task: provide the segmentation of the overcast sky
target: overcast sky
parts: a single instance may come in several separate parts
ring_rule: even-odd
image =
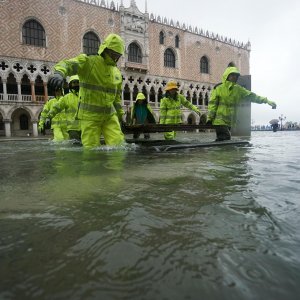
[[[248,39],[251,43],[250,64],[250,73],[252,77],[252,91],[277,103],[277,109],[273,111],[269,105],[252,104],[252,124],[267,124],[271,119],[278,118],[281,114],[286,117],[286,121],[300,122],[300,4],[300,0],[287,0],[283,1],[269,0],[208,0],[204,1],[198,0],[174,0],[170,1],[154,0],[147,0],[147,10],[157,16],[171,18],[175,21],[210,31],[245,43]],[[145,0],[135,0],[137,6],[141,12],[145,12]],[[129,7],[131,0],[123,0],[124,7]]]

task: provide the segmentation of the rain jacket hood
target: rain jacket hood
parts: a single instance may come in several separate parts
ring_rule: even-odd
[[[138,93],[136,98],[136,102],[138,100],[145,100],[146,98],[144,94],[142,93]]]
[[[124,43],[123,39],[118,35],[116,34],[109,34],[99,48],[98,54],[101,55],[106,48],[110,49],[122,55],[123,55],[125,50]]]
[[[216,85],[212,91],[208,105],[208,120],[212,121],[212,125],[218,125],[227,126],[231,127],[237,123],[237,107],[242,104],[246,102],[261,103],[269,103],[269,101],[266,97],[262,97],[257,95],[249,90],[236,83],[227,80],[228,76],[233,73],[240,74],[239,70],[235,67],[227,67],[222,77],[222,84]]]
[[[222,83],[225,83],[226,82],[229,75],[233,73],[239,74],[240,76],[240,74],[239,70],[235,67],[228,67],[223,74],[222,79]]]

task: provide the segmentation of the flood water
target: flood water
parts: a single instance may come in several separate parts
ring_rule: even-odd
[[[57,145],[48,141],[0,142],[0,299],[170,299],[174,300],[191,299],[300,299],[300,131],[285,132],[252,132],[250,147],[234,146],[178,150],[167,152],[159,152],[133,145],[120,149],[103,148],[93,151],[83,151],[81,147],[68,144]],[[209,140],[214,139],[214,134],[194,133],[190,134],[179,134],[178,139],[185,142]],[[153,134],[152,138],[163,136]]]

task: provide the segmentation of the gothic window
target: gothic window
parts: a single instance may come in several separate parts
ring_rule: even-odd
[[[42,25],[38,22],[34,20],[27,20],[23,26],[22,31],[22,39],[24,44],[37,46],[42,47],[46,47],[46,38],[45,31]]]
[[[40,75],[39,74],[35,80],[35,94],[38,95],[44,95],[44,86],[43,81]]]
[[[18,91],[16,79],[14,75],[12,74],[14,73],[10,73],[7,79],[7,94],[18,94]]]
[[[140,47],[135,43],[131,43],[128,48],[128,61],[138,63],[142,63],[142,53]]]
[[[29,77],[25,74],[24,74],[21,81],[21,93],[24,95],[31,95],[31,88],[30,81]]]
[[[128,100],[129,102],[130,98],[130,89],[128,84],[125,84],[123,92],[123,96],[124,100]]]
[[[165,41],[165,35],[163,31],[161,31],[159,35],[159,43],[163,45]]]
[[[28,121],[28,117],[24,114],[23,113],[20,117],[20,130],[28,130],[29,128]]]
[[[99,49],[100,43],[100,41],[97,35],[94,33],[90,31],[85,34],[83,38],[83,53],[91,55],[93,55],[97,54]]]
[[[167,67],[175,68],[175,55],[172,50],[168,48],[168,50],[167,48],[164,54],[164,66]]]
[[[200,73],[208,74],[209,72],[209,66],[207,57],[203,56],[200,61]]]
[[[179,37],[177,34],[175,37],[175,47],[178,48],[179,48]]]

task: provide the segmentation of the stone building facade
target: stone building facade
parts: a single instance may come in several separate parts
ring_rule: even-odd
[[[0,45],[0,135],[9,137],[27,135],[38,136],[37,123],[44,104],[50,96],[47,87],[48,80],[52,73],[54,64],[62,59],[75,57],[80,53],[95,53],[99,45],[110,32],[120,34],[125,42],[125,54],[118,63],[123,75],[123,88],[122,101],[125,111],[129,111],[138,92],[144,92],[155,113],[155,117],[159,120],[159,103],[164,91],[164,86],[171,79],[176,81],[180,90],[192,103],[196,105],[206,114],[208,101],[213,86],[220,81],[221,76],[228,65],[238,66],[242,75],[249,75],[250,43],[242,43],[201,29],[146,12],[141,12],[134,1],[130,1],[129,7],[124,6],[123,1],[119,4],[102,0],[1,0],[0,5],[0,16],[2,41]],[[182,111],[183,122],[192,124],[199,121],[199,116],[187,110]]]

